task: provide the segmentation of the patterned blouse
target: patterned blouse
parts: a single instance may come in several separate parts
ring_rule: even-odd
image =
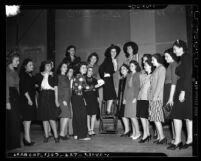
[[[85,76],[81,74],[77,74],[74,78],[73,80],[72,91],[73,89],[73,94],[79,95],[83,95],[84,90],[89,87],[87,86],[89,85],[87,85]]]

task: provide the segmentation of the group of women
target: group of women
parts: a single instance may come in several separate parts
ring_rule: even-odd
[[[65,57],[60,64],[56,72],[54,72],[54,63],[48,60],[41,63],[40,72],[33,76],[34,65],[32,59],[26,59],[23,61],[19,76],[15,69],[19,66],[19,53],[11,51],[8,55],[6,78],[6,149],[8,150],[20,147],[20,128],[21,120],[23,121],[24,133],[23,142],[25,146],[30,146],[34,145],[30,135],[30,126],[32,120],[39,120],[43,122],[44,136],[44,143],[48,142],[50,137],[50,131],[52,130],[55,142],[58,143],[60,139],[67,140],[67,125],[71,117],[72,121],[74,139],[87,140],[92,139],[88,136],[95,136],[94,128],[96,117],[99,113],[99,105],[100,101],[99,97],[100,87],[103,87],[103,100],[107,102],[107,109],[106,114],[110,116],[112,104],[114,100],[118,100],[118,116],[122,119],[124,127],[124,133],[120,136],[129,136],[134,140],[141,138],[139,142],[143,143],[151,139],[149,127],[149,121],[154,122],[156,128],[157,138],[153,143],[162,144],[167,143],[167,139],[164,134],[162,124],[164,121],[162,106],[168,103],[174,108],[171,114],[173,133],[173,138],[167,149],[173,150],[177,148],[184,149],[192,145],[192,102],[191,82],[192,66],[191,57],[187,51],[187,47],[185,42],[181,40],[177,40],[173,45],[172,49],[164,51],[165,60],[169,65],[166,70],[163,64],[163,60],[161,54],[144,54],[142,58],[142,70],[136,59],[136,55],[138,52],[138,45],[134,42],[129,42],[125,43],[123,48],[126,58],[119,70],[121,78],[119,81],[118,95],[116,94],[113,76],[118,70],[118,63],[117,58],[121,50],[119,47],[113,44],[105,50],[105,58],[102,64],[98,65],[99,58],[97,53],[91,53],[86,62],[82,62],[80,57],[76,56],[76,47],[72,45],[67,47]],[[186,119],[187,131],[187,139],[186,144],[182,145],[181,138],[182,120]],[[142,121],[143,135],[140,129],[138,119]],[[60,122],[59,135],[57,123],[58,118]],[[130,130],[132,126],[132,135]]]

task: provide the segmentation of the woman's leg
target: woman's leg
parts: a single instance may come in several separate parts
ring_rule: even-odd
[[[149,129],[150,124],[148,119],[146,119],[146,127],[147,135],[150,136],[150,127]]]
[[[147,119],[145,118],[140,118],[142,123],[143,130],[143,134],[142,138],[143,140],[148,136],[147,125]]]
[[[108,100],[107,103],[107,112],[110,113],[111,112],[111,108],[112,106],[113,100]]]
[[[54,120],[50,120],[50,124],[54,134],[54,138],[58,138],[57,128],[56,123],[56,121]]]
[[[132,121],[135,129],[135,137],[139,136],[140,135],[139,124],[137,118],[131,118]]]
[[[182,120],[177,119],[173,119],[174,123],[175,133],[175,139],[174,144],[176,145],[181,142],[181,138],[182,124]]]
[[[24,136],[25,140],[29,142],[30,143],[31,142],[30,133],[30,129],[31,121],[23,121],[24,129]]]
[[[129,122],[128,118],[124,117],[122,117],[122,119],[125,129],[124,134],[128,132],[129,132]]]
[[[43,126],[46,139],[47,138],[49,137],[49,125],[48,121],[43,121]]]
[[[91,128],[90,124],[91,120],[91,116],[89,115],[87,115],[87,126],[89,135],[91,135]]]
[[[159,140],[161,140],[165,138],[162,125],[160,121],[155,121],[156,128],[158,132]]]
[[[66,134],[65,130],[67,127],[68,118],[61,118],[60,121],[61,122],[60,125],[60,136],[65,136]]]
[[[192,138],[193,128],[192,130],[193,126],[193,121],[188,119],[186,119],[187,135],[187,139],[186,144],[189,144],[193,142],[193,136]]]
[[[96,119],[96,115],[92,115],[91,120],[91,129],[94,133],[94,127]]]

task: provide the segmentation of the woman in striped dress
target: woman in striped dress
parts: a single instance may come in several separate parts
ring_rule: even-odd
[[[150,100],[149,105],[149,120],[154,122],[156,127],[158,136],[155,142],[153,143],[162,144],[168,141],[164,135],[162,126],[161,122],[164,122],[163,109],[162,111],[163,101],[163,92],[165,79],[166,71],[165,67],[162,64],[162,57],[159,53],[155,53],[157,54],[152,55],[152,63],[156,68],[152,74],[151,77],[151,86],[149,100]]]

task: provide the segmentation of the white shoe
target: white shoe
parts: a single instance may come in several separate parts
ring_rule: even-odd
[[[140,138],[141,134],[137,136],[132,136],[131,138],[134,140],[136,140]]]
[[[85,137],[87,138],[78,139],[81,140],[85,140],[83,141],[91,140],[91,138]]]

